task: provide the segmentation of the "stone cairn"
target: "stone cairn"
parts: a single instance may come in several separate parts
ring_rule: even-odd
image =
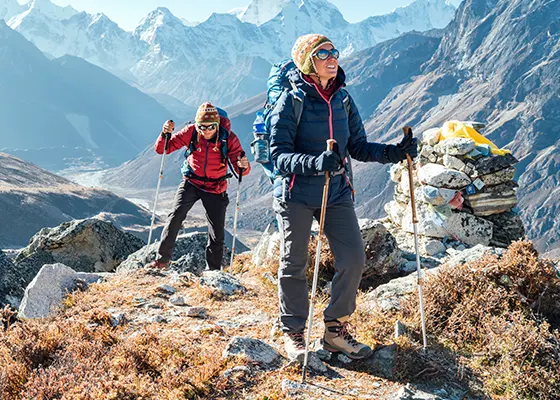
[[[507,247],[512,241],[522,238],[525,232],[520,218],[514,210],[517,203],[516,191],[518,186],[514,180],[515,170],[514,166],[518,161],[512,154],[498,155],[492,154],[490,145],[481,145],[468,138],[452,138],[442,139],[440,127],[424,132],[418,157],[414,163],[415,198],[418,218],[418,232],[423,241],[439,241],[446,245],[451,241],[459,241],[468,246],[481,245],[499,247]],[[396,183],[393,200],[385,205],[385,209],[393,225],[413,234],[408,171],[406,161],[393,166],[390,171],[391,180]],[[464,122],[466,126],[479,130],[485,128],[484,124],[472,122]]]

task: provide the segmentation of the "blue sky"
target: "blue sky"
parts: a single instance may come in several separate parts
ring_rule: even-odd
[[[191,21],[203,21],[209,17],[212,12],[226,12],[233,8],[243,7],[249,4],[251,0],[214,0],[207,3],[200,0],[51,0],[54,4],[63,5],[72,5],[76,10],[92,13],[102,12],[126,30],[133,30],[141,19],[157,7],[164,6],[170,9],[173,14]],[[413,0],[329,0],[337,6],[348,22],[357,22],[370,16],[388,13],[397,7],[408,4]],[[26,3],[26,0],[17,0],[21,3]]]

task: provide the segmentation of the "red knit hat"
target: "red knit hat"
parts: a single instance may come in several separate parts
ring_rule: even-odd
[[[219,125],[220,121],[220,117],[217,109],[209,102],[205,102],[198,108],[195,119],[195,122],[200,123],[215,123]]]

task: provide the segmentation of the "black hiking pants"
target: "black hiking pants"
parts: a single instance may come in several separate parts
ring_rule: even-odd
[[[206,249],[206,260],[208,269],[213,270],[220,270],[224,249],[224,231],[226,211],[229,201],[227,193],[217,194],[206,192],[194,186],[185,178],[178,188],[174,202],[173,211],[169,214],[168,219],[162,233],[160,246],[158,251],[159,255],[158,260],[162,262],[169,262],[172,258],[174,245],[178,234],[188,213],[197,201],[201,200],[206,212],[206,217],[208,224],[208,243]]]

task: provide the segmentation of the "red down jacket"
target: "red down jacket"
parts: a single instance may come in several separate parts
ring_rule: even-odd
[[[217,133],[214,138],[210,140],[206,140],[202,135],[199,135],[194,151],[188,156],[187,160],[194,174],[197,176],[215,179],[224,177],[228,172],[228,166],[223,164],[220,147],[222,145],[217,141],[218,135]],[[168,154],[184,147],[186,151],[190,145],[193,134],[198,135],[194,125],[189,125],[170,137],[167,153]],[[191,183],[202,190],[213,193],[220,194],[227,190],[227,180],[223,180],[216,182],[203,181],[193,177],[188,179]],[[239,169],[237,165],[237,161],[243,150],[238,137],[231,131],[228,137],[228,156],[237,173],[239,173]],[[165,143],[164,137],[160,135],[157,140],[154,147],[157,154],[163,154]],[[243,173],[243,177],[247,175],[251,170],[250,166]],[[222,125],[219,129],[225,129]]]

